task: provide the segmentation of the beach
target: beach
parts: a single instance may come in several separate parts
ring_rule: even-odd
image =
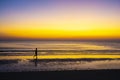
[[[119,77],[120,73],[120,69],[117,69],[113,70],[77,70],[61,71],[45,71],[29,72],[0,72],[0,80],[120,80],[120,75]]]
[[[68,41],[70,42],[62,41],[38,41],[36,42],[24,41],[22,42],[1,42],[0,51],[0,80],[118,80],[120,79],[119,74],[120,76],[120,43],[118,42],[92,42],[86,42]],[[35,52],[34,51],[37,46],[38,50],[37,56],[34,56]]]

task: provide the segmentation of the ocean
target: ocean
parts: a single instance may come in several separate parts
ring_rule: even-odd
[[[0,41],[0,72],[13,72],[32,71],[54,71],[71,70],[84,70],[107,69],[120,69],[120,42],[118,41]],[[38,50],[38,57],[34,56],[35,52],[35,48],[39,49]]]

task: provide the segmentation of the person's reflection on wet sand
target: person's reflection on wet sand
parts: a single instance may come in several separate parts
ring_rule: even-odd
[[[34,60],[35,64],[35,67],[37,67],[37,55]]]
[[[37,67],[37,47],[35,50],[34,59],[35,67]]]

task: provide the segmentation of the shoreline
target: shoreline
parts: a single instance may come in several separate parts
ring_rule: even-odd
[[[110,59],[120,59],[120,55],[43,55],[41,56],[37,56],[38,59],[101,59],[99,58],[103,59],[107,59],[105,58]],[[3,59],[33,59],[33,56],[0,56],[0,60]]]
[[[0,80],[36,80],[34,79],[41,80],[120,80],[120,69],[110,69],[106,70],[74,70],[58,71],[35,71],[19,72],[0,72]]]

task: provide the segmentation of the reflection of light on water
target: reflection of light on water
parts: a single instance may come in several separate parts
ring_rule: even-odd
[[[114,50],[112,49],[116,50],[114,49],[119,49],[119,45],[120,45],[118,42],[117,44],[113,42],[112,43],[106,42],[105,43],[101,42],[86,42],[88,41],[84,42],[80,42],[72,41],[73,42],[66,41],[68,42],[62,41],[64,42],[60,41],[52,41],[54,42],[50,41],[36,41],[28,42],[30,41],[26,42],[28,41],[25,41],[21,42],[11,42],[13,43],[9,42],[5,43],[5,42],[0,43],[2,48],[7,49],[7,48],[10,49],[33,49],[37,47],[37,48],[41,50],[46,49],[44,50],[48,49],[53,50],[51,49],[56,50],[54,49],[61,50],[72,50],[70,49],[75,50],[89,50],[87,49],[92,50]],[[111,44],[113,45],[110,45]]]
[[[73,59],[82,58],[120,58],[120,55],[49,55],[45,56],[39,56],[39,58],[44,59],[55,59],[55,58],[59,59],[64,58],[62,59],[69,58]]]
[[[88,63],[94,65],[95,67],[93,68],[98,69],[120,69],[120,60],[106,60],[102,61],[93,61],[92,63]]]
[[[24,58],[25,59],[21,59],[17,62],[20,64],[28,64],[29,62],[29,60]]]
[[[106,46],[95,45],[89,44],[91,45],[87,44],[81,44],[83,45],[79,45],[83,48],[81,49],[93,50],[111,50],[113,48],[109,46],[110,47]]]
[[[39,42],[33,41],[29,42],[25,41],[21,42],[5,42],[0,43],[0,50],[1,50],[5,49],[6,51],[9,50],[33,50],[37,47],[40,52],[38,52],[38,60],[36,60],[33,58],[34,52],[0,52],[0,57],[1,63],[0,68],[0,72],[3,71],[42,71],[48,71],[53,70],[51,71],[58,70],[78,70],[85,69],[83,70],[90,69],[120,69],[120,52],[118,51],[113,51],[116,50],[120,50],[120,43],[112,42],[78,42],[74,41],[68,42],[70,41],[65,42],[57,41],[37,41]],[[76,51],[70,51],[66,52],[63,50],[74,50]],[[54,51],[55,50],[61,50],[60,52]],[[37,67],[35,67],[35,61],[37,65]],[[5,64],[2,63],[2,61],[5,61]],[[41,50],[47,50],[45,51],[41,52],[43,51]],[[80,52],[76,50],[82,50],[80,51]],[[94,51],[89,51],[89,50],[93,50]],[[66,59],[67,60],[62,60],[62,59]],[[53,50],[53,51],[49,51],[49,50]],[[83,50],[85,50],[85,51],[81,51]],[[104,51],[105,50],[107,51]],[[112,51],[109,51],[110,50]],[[52,60],[49,60],[50,59]],[[73,60],[74,59],[76,60]]]
[[[88,62],[90,61],[83,61],[85,60],[79,61],[80,60],[76,61],[38,61],[37,65],[38,64],[36,68],[33,61],[32,63],[30,60],[26,61],[27,60],[24,61],[19,63],[15,63],[7,64],[0,65],[0,72],[6,72],[11,71],[9,72],[13,71],[12,72],[31,71],[54,71],[59,70],[57,71],[66,70],[83,70],[94,69],[92,70],[99,69],[120,69],[120,60],[101,60],[99,61],[95,60]]]
[[[92,70],[97,69],[120,69],[120,63],[119,65],[120,61],[120,55],[90,55],[86,54],[88,55],[44,55],[38,56],[38,61],[34,61],[36,60],[32,57],[34,56],[0,56],[0,60],[4,60],[8,59],[9,61],[13,60],[17,60],[18,61],[17,63],[1,64],[0,67],[0,72],[4,72],[13,71],[13,72],[18,71],[16,72],[23,71],[53,71],[60,70],[58,71],[65,70],[83,70],[94,69]],[[89,58],[88,60],[86,59],[85,61],[85,58]],[[45,60],[47,59],[52,59],[50,60]],[[117,59],[118,57],[119,59]],[[111,59],[108,59],[109,58]],[[60,59],[62,60],[59,60]],[[64,60],[65,59],[67,60]],[[82,60],[79,60],[80,59]]]
[[[109,58],[115,58],[113,59],[118,58],[120,58],[120,55],[90,55],[86,54],[88,55],[44,55],[38,56],[38,59],[75,59],[88,58],[96,58],[94,59],[98,58],[96,59]],[[33,59],[33,56],[0,56],[0,59]]]

